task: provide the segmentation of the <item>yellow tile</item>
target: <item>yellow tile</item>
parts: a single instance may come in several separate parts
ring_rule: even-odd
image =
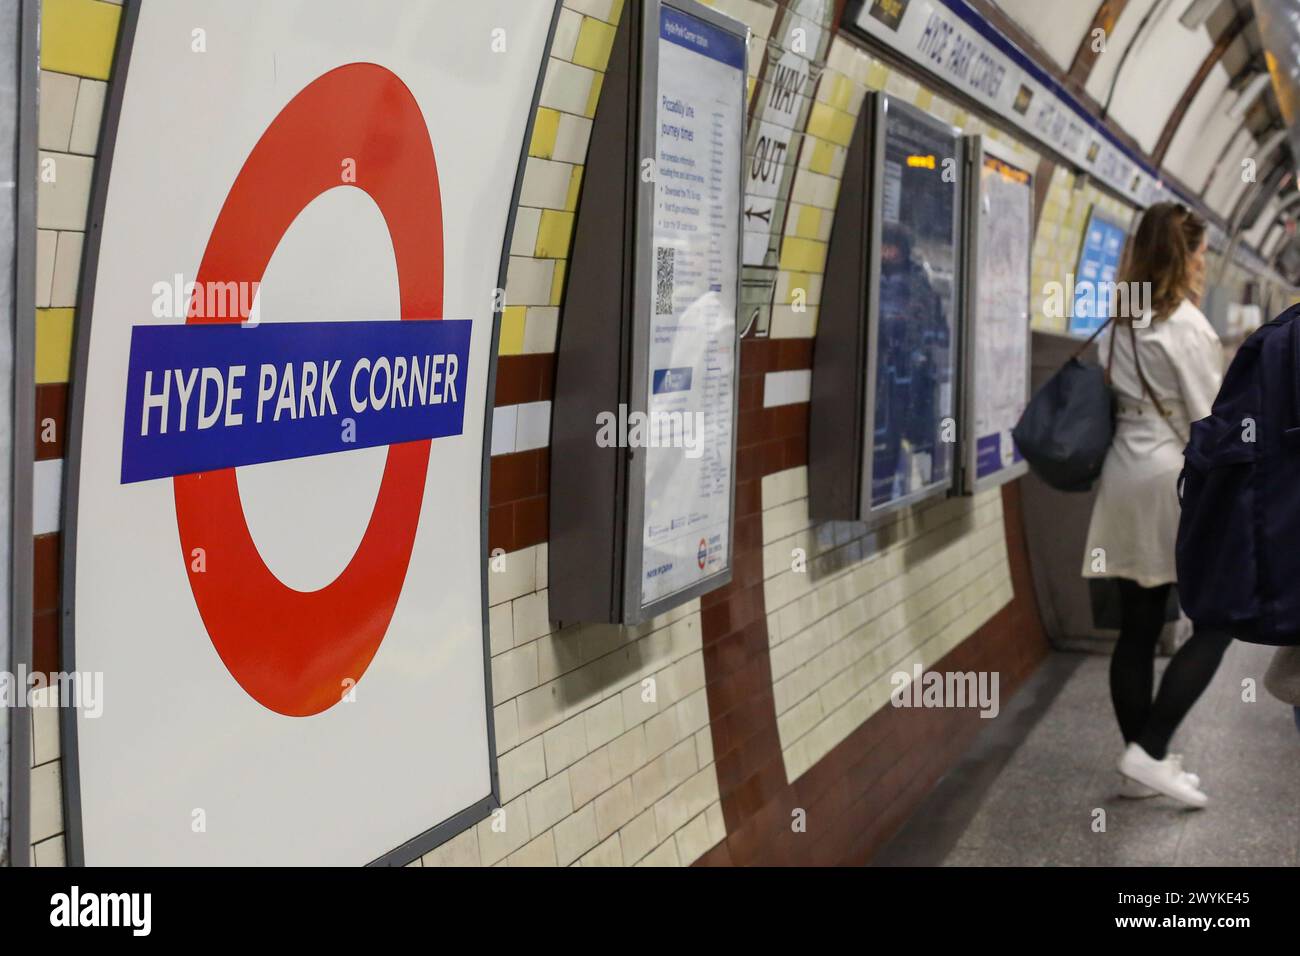
[[[887,66],[879,61],[874,61],[867,73],[866,85],[873,90],[880,90],[884,88],[888,80],[890,72]]]
[[[565,261],[557,261],[555,267],[552,284],[550,306],[561,306],[564,288],[564,279],[567,265]]]
[[[574,221],[574,213],[548,209],[542,211],[535,250],[535,254],[538,258],[567,259]]]
[[[603,86],[604,74],[598,72],[593,77],[588,103],[584,115],[587,119],[594,117],[596,109]]]
[[[529,151],[529,156],[545,159],[550,159],[553,153],[557,137],[560,118],[560,113],[555,110],[543,107],[538,110],[534,126],[533,135]]]
[[[110,78],[122,6],[100,0],[44,0],[41,27],[41,66],[47,70],[104,80]]]
[[[784,270],[808,272],[819,274],[823,272],[826,254],[826,244],[798,237],[787,236],[782,245],[779,267]]]
[[[812,277],[806,273],[796,272],[788,273],[785,295],[780,304],[792,304],[795,290],[803,290],[806,292],[810,288]]]
[[[812,107],[807,129],[808,134],[820,139],[828,140],[838,145],[847,146],[852,138],[856,118],[842,111],[836,110],[823,103],[817,103]]]
[[[615,35],[615,26],[592,17],[584,17],[573,55],[573,63],[601,72],[606,69]]]
[[[834,144],[823,140],[813,140],[813,149],[809,165],[811,171],[824,175],[830,175],[833,168],[836,155],[836,149]]]
[[[624,0],[613,0],[609,17],[609,22],[616,25],[620,22],[621,16],[624,6]]]
[[[915,98],[914,103],[919,109],[926,110],[930,109],[933,101],[933,94],[930,90],[923,88],[919,88]]]
[[[829,100],[829,105],[838,110],[847,111],[850,105],[855,86],[852,81],[842,75],[837,75],[832,85]]]
[[[522,354],[523,349],[526,308],[522,306],[512,306],[505,309],[502,317],[498,353],[501,356]]]
[[[566,201],[565,210],[569,212],[576,211],[581,189],[584,167],[580,165],[573,167],[571,175]]]
[[[38,309],[36,316],[36,363],[35,378],[37,384],[69,382],[74,320],[74,310],[69,308],[57,309]]]
[[[811,239],[818,238],[821,222],[822,210],[814,206],[804,206],[800,209],[795,231],[795,235],[802,238]]]

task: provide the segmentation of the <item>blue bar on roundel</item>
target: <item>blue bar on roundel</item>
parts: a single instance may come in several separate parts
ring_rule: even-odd
[[[276,323],[247,327],[235,324],[137,326],[132,329],[125,401],[121,477],[122,484],[215,470],[458,435],[462,434],[472,322],[468,320],[430,320]]]

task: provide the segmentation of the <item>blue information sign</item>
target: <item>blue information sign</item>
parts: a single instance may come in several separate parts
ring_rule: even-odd
[[[1071,334],[1086,337],[1098,329],[1109,315],[1112,296],[1127,236],[1123,227],[1102,215],[1094,208],[1089,219],[1079,257],[1074,285],[1070,296],[1071,308],[1069,330]]]

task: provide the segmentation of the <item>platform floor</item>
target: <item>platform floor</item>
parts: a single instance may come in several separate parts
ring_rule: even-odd
[[[1212,803],[1202,811],[1184,809],[1164,796],[1135,801],[1118,797],[1119,778],[1114,766],[1122,750],[1109,699],[1106,656],[1055,653],[981,734],[959,764],[945,777],[895,838],[878,853],[872,865],[1024,866],[1057,865],[1300,865],[1300,737],[1290,708],[1270,697],[1261,682],[1272,652],[1269,648],[1233,643],[1213,683],[1174,738],[1173,751],[1184,754],[1186,768],[1199,773]],[[1253,677],[1258,694],[1255,703],[1242,702],[1242,681]],[[1093,832],[1097,809],[1105,811],[1105,832]]]

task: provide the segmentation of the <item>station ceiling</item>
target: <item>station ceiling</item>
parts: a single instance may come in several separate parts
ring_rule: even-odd
[[[1295,172],[1300,136],[1300,0],[984,0],[974,3],[1053,71],[1078,98],[1187,193],[1194,194],[1291,280],[1300,282],[1300,253],[1295,226],[1300,209]]]

